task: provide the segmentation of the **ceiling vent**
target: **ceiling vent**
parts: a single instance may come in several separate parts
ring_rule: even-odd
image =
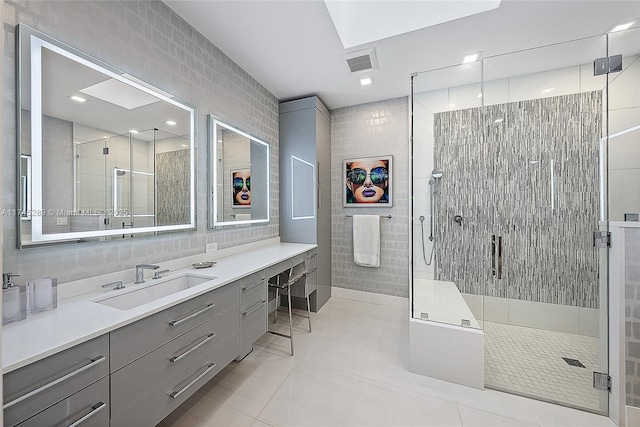
[[[375,48],[366,49],[352,52],[343,56],[351,73],[364,72],[378,67],[377,57],[375,52]]]

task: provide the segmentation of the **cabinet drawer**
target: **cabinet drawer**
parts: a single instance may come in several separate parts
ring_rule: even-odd
[[[270,278],[292,267],[293,266],[292,261],[292,259],[288,259],[286,260],[278,263],[269,267],[267,267],[267,278]]]
[[[111,419],[110,427],[154,426],[181,404],[199,388],[207,382],[234,359],[238,353],[238,334],[235,333],[192,362],[179,372],[167,379],[136,401],[115,417]]]
[[[240,358],[245,357],[253,348],[253,343],[266,333],[267,329],[267,302],[266,297],[258,300],[254,305],[249,307],[245,311],[241,310],[240,317]]]
[[[103,427],[109,425],[109,384],[108,379],[106,377],[78,392],[47,409],[21,423],[19,427],[66,426],[75,425],[79,427]]]
[[[4,375],[3,381],[4,395],[4,425],[14,425],[34,415],[93,383],[109,374],[109,357],[108,336],[104,335],[76,346]]]
[[[237,306],[233,306],[221,314],[175,339],[119,370],[111,374],[111,412],[112,416],[117,414],[165,379],[179,371],[214,346],[238,330],[239,326]]]
[[[292,258],[292,266],[294,266],[305,261],[307,257],[306,253],[304,253],[302,254],[296,255],[296,256]]]
[[[246,291],[240,301],[240,313],[242,314],[243,311],[249,309],[257,302],[262,300],[266,300],[267,283],[265,279],[261,282],[259,282]]]
[[[238,284],[234,282],[160,312],[110,333],[111,372],[115,371],[195,327],[201,324],[230,307],[238,304]]]
[[[252,274],[237,281],[240,291],[240,301],[243,301],[255,288],[260,286],[261,282],[263,282],[266,278],[266,270],[262,270],[262,271]]]

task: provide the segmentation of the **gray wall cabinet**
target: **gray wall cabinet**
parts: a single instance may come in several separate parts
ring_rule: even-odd
[[[317,289],[310,296],[311,310],[316,312],[327,302],[331,295],[331,157],[331,142],[330,113],[317,96],[285,102],[279,104],[280,196],[280,234],[282,242],[317,244],[317,269],[315,274],[310,274],[307,280],[313,282],[307,284]],[[310,172],[314,178],[309,180]]]

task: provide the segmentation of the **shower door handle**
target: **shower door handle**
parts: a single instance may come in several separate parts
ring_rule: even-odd
[[[502,279],[502,236],[498,236],[498,250],[497,269],[497,273],[498,279]]]
[[[496,274],[496,236],[492,234],[491,241],[491,261],[492,275],[495,276]]]

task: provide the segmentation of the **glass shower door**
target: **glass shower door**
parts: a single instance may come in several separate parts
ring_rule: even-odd
[[[600,172],[606,169],[606,157],[601,156],[600,143],[606,121],[606,76],[594,76],[593,60],[606,55],[606,37],[602,36],[483,59],[483,124],[487,147],[493,153],[485,167],[492,172],[493,198],[493,221],[491,235],[486,238],[492,248],[492,276],[484,296],[485,366],[485,384],[489,387],[600,413],[607,413],[607,392],[593,388],[593,372],[607,372],[606,283],[600,285],[599,277],[607,277],[606,264],[599,259],[607,254],[593,246],[593,233],[600,227],[602,193]]]

